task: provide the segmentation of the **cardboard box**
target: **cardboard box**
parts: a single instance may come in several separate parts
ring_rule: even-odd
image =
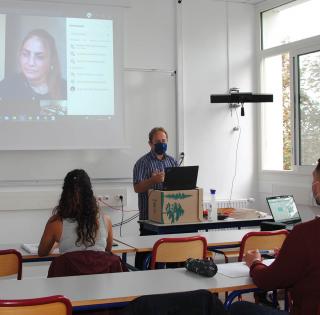
[[[148,208],[148,216],[149,220],[159,223],[168,224],[185,223],[189,223],[203,221],[203,189],[199,188],[191,190],[181,190],[171,191],[153,190],[149,191]]]

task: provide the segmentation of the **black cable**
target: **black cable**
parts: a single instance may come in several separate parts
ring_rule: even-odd
[[[180,155],[180,161],[178,165],[180,167],[184,160],[184,155],[185,157],[184,152],[181,152]]]
[[[237,141],[235,156],[234,175],[232,181],[232,183],[230,193],[229,202],[231,206],[232,193],[233,194],[234,183],[237,173],[238,155],[239,144],[241,136],[241,129],[239,119],[238,113],[236,109],[235,110],[237,121],[239,128],[239,133]]]
[[[133,220],[139,216],[139,214],[136,214],[131,217],[123,221],[123,225],[127,223],[128,223]],[[120,226],[121,222],[117,223],[116,223],[111,226],[115,227]]]
[[[110,205],[110,204],[103,202],[102,203],[103,205],[111,209],[111,210],[118,211],[122,211],[121,207],[115,207]],[[137,212],[140,210],[136,210],[132,209],[134,210],[122,210],[125,212]]]
[[[120,238],[122,235],[122,225],[126,224],[132,221],[138,217],[139,217],[139,213],[137,213],[134,215],[125,220],[123,220],[124,213],[123,206],[123,196],[119,196],[119,198],[121,201],[121,205],[122,217],[120,222],[118,223],[113,224],[112,227],[116,227],[120,226]],[[150,189],[148,192],[147,199],[148,201],[151,193],[152,193],[153,189]],[[120,210],[118,209],[117,209],[113,207],[114,210]],[[140,211],[138,210],[131,210],[134,211]],[[107,205],[104,201],[103,203],[106,205]]]
[[[241,106],[241,116],[245,116],[244,105],[244,103],[242,103]]]
[[[99,201],[102,205],[106,206],[111,209],[114,210],[119,211],[123,210],[121,209],[121,207],[116,207],[109,204],[102,200],[99,200]],[[140,210],[124,210],[122,211],[127,212],[137,212]]]
[[[130,222],[131,221],[138,217],[138,215],[135,215],[133,216],[129,219],[123,221],[123,225]],[[117,223],[116,222],[113,226],[115,227],[120,226],[121,222]]]
[[[122,228],[124,217],[123,197],[121,194],[119,197],[121,204],[121,217],[120,232],[120,237],[122,237]]]

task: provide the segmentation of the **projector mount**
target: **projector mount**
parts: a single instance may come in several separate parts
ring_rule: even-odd
[[[248,92],[244,93],[240,93],[238,88],[230,88],[229,90],[229,94],[214,94],[210,96],[210,99],[211,103],[229,103],[229,107],[231,110],[237,108],[241,106],[241,116],[245,116],[244,107],[243,108],[244,103],[254,103],[269,102],[273,102],[273,95],[271,94],[255,94]]]

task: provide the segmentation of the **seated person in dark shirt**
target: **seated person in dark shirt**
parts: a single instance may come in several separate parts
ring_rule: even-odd
[[[245,255],[245,260],[250,269],[250,274],[254,282],[259,288],[269,290],[280,288],[288,288],[293,302],[292,308],[289,314],[299,315],[314,315],[319,314],[320,308],[320,292],[319,288],[320,280],[320,218],[296,225],[285,241],[276,259],[269,267],[263,264],[261,260],[261,255],[256,251],[250,251]],[[231,315],[265,315],[288,314],[285,312],[247,302],[237,302],[231,305]],[[313,174],[312,192],[317,204],[320,205],[320,158]]]

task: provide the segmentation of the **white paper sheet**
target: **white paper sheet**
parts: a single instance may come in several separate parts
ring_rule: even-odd
[[[228,277],[234,278],[241,277],[248,277],[249,275],[249,269],[245,262],[236,262],[234,263],[218,264],[218,273],[222,274]],[[263,260],[263,263],[268,266],[275,260],[273,259],[265,259],[267,260]]]
[[[29,244],[25,243],[21,245],[21,248],[28,252],[28,253],[33,254],[37,254],[38,252],[38,245],[40,245],[36,243],[32,244]],[[55,250],[54,248],[53,254],[59,254],[59,250],[57,247]]]

